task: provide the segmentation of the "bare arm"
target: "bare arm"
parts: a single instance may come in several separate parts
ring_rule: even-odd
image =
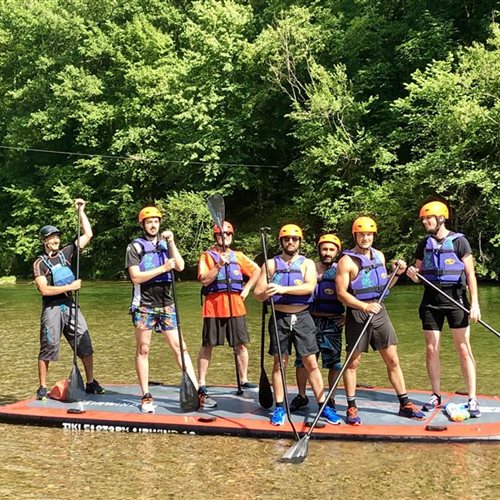
[[[479,305],[478,292],[477,279],[475,273],[474,262],[472,254],[469,254],[461,259],[464,264],[465,268],[464,270],[468,287],[471,300],[470,317],[473,321],[477,322],[481,317],[480,309]]]
[[[76,211],[80,210],[80,220],[82,233],[80,236],[79,240],[75,241],[75,245],[82,249],[88,244],[93,236],[93,232],[88,218],[85,212],[86,203],[82,198],[78,198],[74,200]]]
[[[416,273],[420,273],[422,266],[422,260],[417,259],[414,266],[410,266],[407,270],[406,274],[412,281],[416,283],[420,283],[421,281],[416,275]]]
[[[254,295],[255,299],[261,302],[267,300],[270,296],[267,292],[268,285],[266,273],[266,268],[264,264],[261,267],[259,274],[254,291]],[[275,267],[274,258],[267,261],[270,274],[274,274]]]
[[[162,238],[166,240],[169,250],[169,254],[171,258],[175,259],[175,268],[174,266],[175,271],[180,272],[184,270],[185,266],[185,262],[177,247],[176,246],[173,233],[170,231],[163,231],[162,234]]]
[[[254,271],[252,273],[243,290],[240,295],[244,301],[258,280],[260,275],[261,271],[259,267],[256,267]]]
[[[53,296],[70,292],[78,290],[81,288],[81,280],[79,279],[74,281],[70,284],[57,286],[49,285],[46,276],[39,276],[34,279],[39,293],[43,296]]]

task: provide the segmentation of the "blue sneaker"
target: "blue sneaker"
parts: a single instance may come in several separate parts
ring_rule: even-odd
[[[325,419],[328,423],[335,425],[337,425],[341,424],[341,419],[333,408],[329,406],[326,406],[322,412],[321,417]]]
[[[272,425],[279,426],[284,425],[285,421],[285,412],[284,408],[280,406],[281,407],[276,407],[271,417],[270,422]]]

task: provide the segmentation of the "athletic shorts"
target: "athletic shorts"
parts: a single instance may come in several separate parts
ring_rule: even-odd
[[[239,316],[231,318],[219,318],[207,317],[203,319],[202,346],[215,346],[224,345],[225,339],[226,339],[230,347],[247,344],[250,342],[245,316]],[[233,335],[235,340],[233,343]]]
[[[75,340],[75,315],[76,307],[74,303],[70,304],[61,304],[43,308],[41,316],[40,341],[40,349],[38,359],[45,361],[56,361],[59,356],[61,332],[74,350]],[[80,358],[93,354],[93,349],[91,340],[87,325],[84,317],[80,310],[78,310],[77,354]]]
[[[450,328],[465,328],[469,326],[469,315],[457,307],[444,309],[422,304],[419,308],[419,316],[422,322],[422,326],[423,330],[436,331],[441,331],[443,328],[445,317]]]
[[[318,345],[316,341],[316,334],[317,328],[308,310],[293,314],[276,311],[276,319],[278,330],[278,334],[280,345],[282,355],[291,355],[292,351],[292,343],[295,347],[296,355],[301,358],[309,355],[318,353]],[[269,355],[278,355],[278,353],[275,337],[274,322],[271,314],[268,325],[270,336],[270,344]]]
[[[316,339],[321,356],[323,369],[331,369],[340,371],[342,367],[341,359],[342,339],[342,326],[338,326],[338,322],[342,316],[331,317],[313,316],[313,319],[317,328]],[[297,369],[303,367],[302,359],[297,356],[294,365]]]
[[[177,322],[174,304],[161,307],[139,307],[130,310],[134,327],[141,330],[153,330],[156,332],[166,332],[178,329],[177,328]]]
[[[382,309],[378,314],[374,315],[359,344],[356,349],[356,352],[368,352],[370,346],[375,351],[397,344],[397,337],[393,326],[384,305],[382,305]],[[368,318],[369,314],[360,310],[356,309],[347,308],[345,329],[346,343],[346,351],[351,353],[351,347],[354,346],[362,331]]]

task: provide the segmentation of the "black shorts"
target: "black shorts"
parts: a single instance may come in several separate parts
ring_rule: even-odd
[[[381,310],[378,314],[374,315],[358,346],[357,345],[356,352],[368,352],[370,346],[376,351],[397,344],[397,337],[393,326],[384,305]],[[368,318],[369,314],[360,310],[347,308],[345,329],[346,343],[346,351],[350,353],[352,349],[363,329]]]
[[[318,352],[318,345],[316,339],[316,326],[308,310],[297,313],[284,313],[276,310],[276,319],[278,330],[278,334],[280,345],[282,355],[291,355],[292,351],[292,344],[295,346],[296,354],[301,358]],[[278,354],[277,346],[275,340],[275,332],[273,319],[271,314],[269,321],[270,345],[269,354],[274,356]]]
[[[202,346],[215,346],[224,345],[224,340],[227,339],[229,346],[233,347],[236,346],[249,343],[249,336],[245,316],[237,316],[239,317],[227,318],[216,318],[208,317],[203,319]],[[234,336],[235,342],[233,342],[232,336]]]
[[[465,328],[469,326],[469,315],[457,307],[443,308],[436,307],[431,305],[422,304],[419,308],[419,316],[422,322],[422,329],[430,331],[441,331],[446,317],[449,327],[453,329],[460,328]]]

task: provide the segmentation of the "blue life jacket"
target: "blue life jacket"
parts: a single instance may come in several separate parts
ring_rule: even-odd
[[[335,278],[337,270],[337,263],[333,263],[331,267],[324,272],[318,280],[313,296],[313,302],[310,307],[310,313],[320,313],[341,314],[345,312],[345,306],[337,299],[335,284]]]
[[[57,255],[59,258],[59,263],[54,265],[46,255],[41,256],[42,261],[46,264],[50,271],[52,276],[52,281],[54,286],[61,286],[70,284],[74,282],[76,278],[67,260],[62,251],[59,251]]]
[[[305,259],[305,256],[299,256],[296,260],[291,263],[287,263],[279,256],[274,256],[275,270],[270,282],[283,286],[297,286],[304,283],[304,276],[301,269],[301,266]],[[312,294],[302,295],[293,295],[291,294],[279,295],[278,294],[271,297],[272,301],[276,304],[291,305],[302,305],[312,303]]]
[[[212,293],[225,292],[227,291],[227,281],[229,281],[230,292],[241,293],[244,287],[243,277],[241,269],[237,262],[235,251],[230,250],[229,255],[229,262],[227,266],[226,265],[222,266],[214,280],[209,285],[202,287],[202,294],[207,295]],[[221,254],[213,250],[208,250],[207,252],[213,259],[216,265],[221,261]],[[229,268],[229,280],[226,279],[226,269]]]
[[[160,267],[169,259],[169,254],[167,245],[165,241],[161,239],[155,246],[150,240],[141,237],[134,239],[132,243],[141,244],[142,252],[141,260],[139,266],[140,271],[146,271]],[[141,284],[162,283],[172,283],[172,277],[171,272],[165,272]]]
[[[421,273],[425,278],[434,283],[441,284],[461,284],[465,267],[460,258],[456,255],[453,242],[458,238],[464,235],[460,233],[456,233],[447,237],[439,244],[436,239],[431,236],[427,237],[426,245],[422,265]]]
[[[358,259],[361,265],[359,272],[355,279],[351,281],[349,288],[350,293],[355,296],[358,300],[365,301],[379,299],[388,281],[387,271],[380,258],[374,250],[370,250],[373,258],[369,258],[362,254],[355,253],[351,250],[345,250],[342,254],[346,254],[355,259]],[[389,293],[388,289],[385,298]]]

